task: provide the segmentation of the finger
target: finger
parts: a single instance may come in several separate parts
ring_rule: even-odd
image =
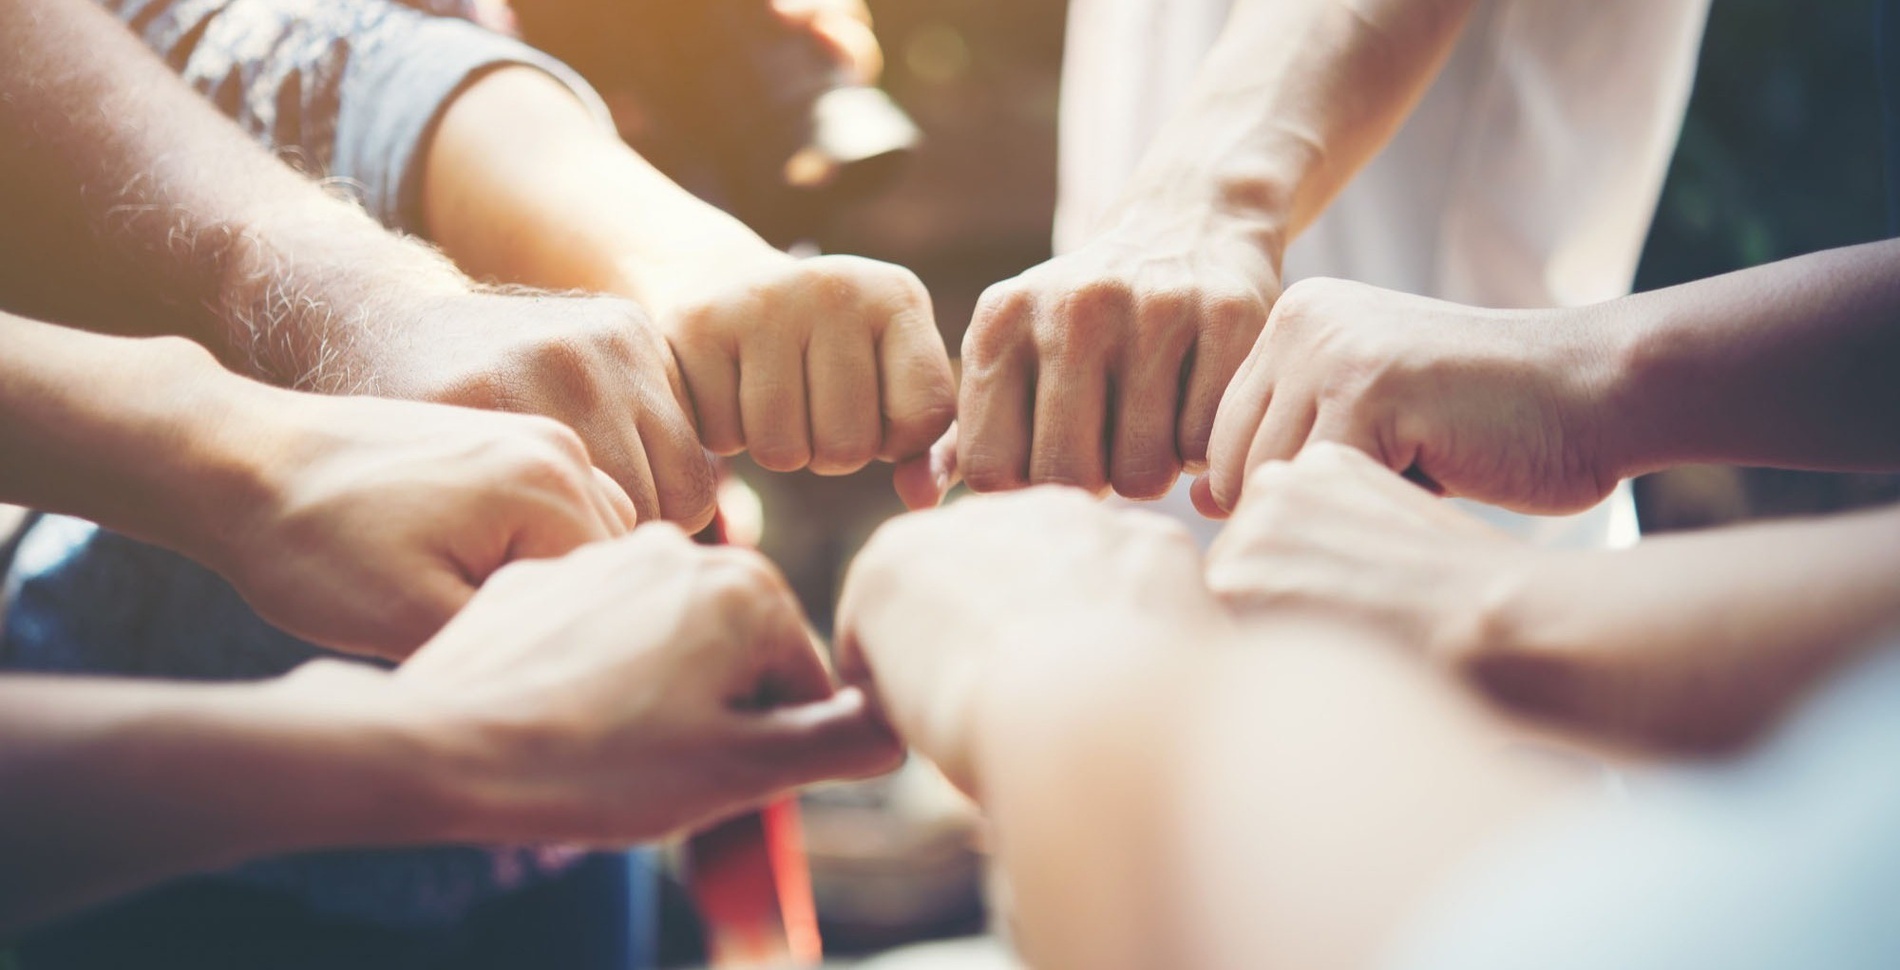
[[[509,562],[524,559],[541,559],[558,558],[584,545],[610,538],[610,529],[591,501],[584,496],[578,496],[573,503],[551,503],[521,510],[522,521],[517,523],[502,560],[491,564],[473,577],[480,580]]]
[[[1194,481],[1190,489],[1190,501],[1197,512],[1205,518],[1219,520],[1228,518],[1232,514],[1213,498],[1210,478],[1204,475]]]
[[[1031,422],[1031,404],[1034,394],[1034,375],[1027,361],[1013,352],[1009,357],[991,362],[977,363],[966,357],[959,403],[957,463],[965,482],[975,491],[986,492],[1020,488],[1028,483]]]
[[[695,416],[700,440],[705,448],[721,456],[731,456],[744,450],[746,441],[740,416],[739,383],[736,354],[732,348],[713,346],[711,337],[702,339],[684,338],[673,349],[687,404]]]
[[[884,773],[897,767],[903,757],[903,746],[881,716],[877,715],[865,692],[855,687],[842,689],[828,698],[802,705],[782,707],[750,716],[740,723],[741,744],[752,756],[771,788],[788,788],[828,779],[865,777]]]
[[[1246,460],[1254,439],[1269,409],[1273,395],[1273,371],[1265,362],[1266,348],[1263,340],[1249,358],[1241,374],[1226,391],[1218,409],[1218,416],[1210,434],[1207,451],[1209,496],[1220,509],[1231,512],[1239,500],[1248,466]]]
[[[878,366],[873,342],[868,335],[849,326],[820,326],[807,352],[805,363],[810,399],[810,428],[812,440],[811,471],[821,475],[840,475],[858,471],[878,455],[882,436]]]
[[[882,401],[881,456],[886,461],[901,461],[923,454],[944,435],[956,415],[957,390],[948,354],[927,298],[918,284],[919,306],[897,313],[879,339],[877,348]]]
[[[1181,397],[1182,360],[1194,332],[1190,327],[1170,327],[1164,332],[1177,335],[1169,343],[1140,350],[1123,363],[1124,378],[1116,395],[1116,414],[1110,456],[1110,478],[1116,492],[1129,499],[1156,499],[1168,491],[1183,468],[1177,445],[1177,407]]]
[[[641,521],[653,521],[659,518],[678,523],[688,530],[696,531],[710,522],[716,511],[716,472],[686,414],[670,394],[649,393],[645,396],[651,405],[643,408],[637,419],[645,460],[649,463],[656,516],[641,516]]]
[[[592,469],[596,487],[594,491],[597,505],[610,526],[610,534],[617,537],[632,529],[638,522],[637,510],[624,490],[602,470],[597,467]]]
[[[1038,379],[1029,473],[1031,482],[1071,485],[1099,494],[1107,484],[1105,445],[1108,381],[1106,369],[1098,362],[1070,357],[1046,357]]]
[[[738,708],[760,710],[783,705],[808,703],[831,696],[834,691],[832,675],[794,597],[777,571],[754,553],[741,550],[724,550],[714,555],[731,555],[736,564],[750,572],[765,570],[770,594],[755,607],[747,633],[750,663],[747,668],[747,679],[734,699]]]
[[[742,350],[739,368],[739,392],[741,419],[746,446],[756,463],[769,471],[788,472],[804,468],[811,459],[810,430],[806,399],[804,348],[782,334],[767,329],[757,335],[752,346]]]
[[[1341,445],[1358,451],[1394,472],[1406,471],[1416,456],[1415,451],[1400,455],[1388,454],[1386,445],[1375,432],[1373,424],[1359,419],[1349,407],[1330,407],[1318,415],[1307,441],[1308,445],[1325,443]]]
[[[1191,354],[1179,417],[1178,439],[1181,457],[1189,471],[1198,471],[1209,462],[1213,431],[1222,402],[1243,363],[1256,354],[1255,340],[1265,319],[1242,326],[1203,327]],[[1254,371],[1264,370],[1268,360],[1254,363]]]
[[[1317,417],[1316,408],[1311,397],[1292,388],[1278,388],[1272,396],[1267,409],[1254,436],[1243,467],[1251,470],[1271,460],[1290,460],[1297,455],[1312,431]]]
[[[638,415],[630,424],[622,439],[625,443],[616,449],[618,457],[611,477],[619,484],[634,510],[637,522],[657,521],[662,518],[662,508],[648,454],[639,427],[645,415]]]
[[[914,511],[936,507],[959,480],[957,461],[958,425],[954,422],[927,454],[908,459],[898,464],[893,475],[893,485],[908,510]]]

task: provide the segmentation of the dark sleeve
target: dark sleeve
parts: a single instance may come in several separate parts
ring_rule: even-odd
[[[454,0],[432,0],[423,9],[390,0],[102,0],[186,79],[249,132],[300,169],[353,192],[372,214],[393,228],[420,233],[419,183],[423,147],[442,111],[458,92],[488,70],[507,65],[533,65],[567,85],[607,124],[608,112],[598,96],[572,69],[529,47],[445,12],[461,8]]]

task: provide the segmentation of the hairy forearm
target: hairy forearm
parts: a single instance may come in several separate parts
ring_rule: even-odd
[[[402,844],[453,831],[454,810],[432,787],[431,765],[410,734],[387,719],[345,702],[314,704],[312,691],[290,688],[300,676],[265,685],[184,685],[34,677],[0,678],[0,872],[0,935],[168,876],[226,866],[263,854],[337,846]]]
[[[1667,749],[1724,750],[1751,739],[1810,684],[1900,622],[1900,509],[1886,509],[1823,520],[1789,522],[1653,539],[1627,551],[1545,554],[1501,586],[1473,632],[1475,643],[1462,652],[1468,670],[1493,694],[1522,710],[1617,741]]]
[[[1299,967],[1368,965],[1439,882],[1491,836],[1550,803],[1558,789],[1500,753],[1500,732],[1463,697],[1379,644],[1332,625],[1278,621],[1214,649],[1152,649],[1104,669],[1025,672],[982,710],[988,742],[980,752],[985,808],[993,820],[1025,950],[1035,965],[1054,967]]]
[[[1626,476],[1693,461],[1835,470],[1900,470],[1900,266],[1900,242],[1880,242],[1801,257],[1578,311],[1599,317],[1625,375],[1604,408],[1614,430],[1610,447],[1620,474]]]
[[[765,242],[736,220],[674,184],[592,116],[570,90],[536,69],[514,66],[489,73],[463,93],[447,108],[428,149],[423,187],[424,216],[430,236],[458,265],[476,277],[548,288],[620,293],[657,309],[665,306],[667,283],[682,265],[725,265],[773,252]]]
[[[299,383],[325,356],[343,352],[360,340],[354,331],[374,312],[383,287],[397,281],[413,290],[460,287],[461,279],[437,257],[383,233],[373,222],[272,158],[191,91],[119,24],[93,4],[68,0],[21,0],[0,6],[0,32],[8,36],[9,57],[0,64],[0,87],[18,94],[0,102],[0,176],[6,183],[0,237],[11,257],[0,271],[0,287],[14,307],[42,316],[114,332],[189,335],[240,368],[287,383]]]
[[[1463,0],[1239,0],[1186,102],[1156,139],[1111,220],[1149,221],[1167,216],[1241,225],[1277,258],[1287,242],[1314,221],[1346,183],[1386,143],[1423,94],[1451,50],[1474,3]]]

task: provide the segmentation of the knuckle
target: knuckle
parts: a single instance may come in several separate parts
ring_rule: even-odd
[[[1013,288],[1001,294],[998,288],[1009,284],[997,284],[984,294],[963,340],[962,357],[968,367],[977,368],[992,365],[1008,358],[1022,346],[1026,332],[1026,323],[1033,316],[1034,304],[1030,295]]]
[[[1078,286],[1060,297],[1050,320],[1038,335],[1038,345],[1052,356],[1065,357],[1105,351],[1116,344],[1127,331],[1135,309],[1135,295],[1131,287],[1119,280],[1097,280]]]
[[[1114,490],[1123,497],[1138,500],[1156,499],[1166,494],[1178,478],[1182,465],[1173,455],[1152,456],[1124,461],[1118,461],[1111,477]]]

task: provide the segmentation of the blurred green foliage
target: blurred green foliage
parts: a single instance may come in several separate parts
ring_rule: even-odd
[[[1872,2],[1862,0],[1714,0],[1692,102],[1639,275],[1638,289],[1656,288],[1813,251],[1871,240],[1885,236],[1885,197]]]

